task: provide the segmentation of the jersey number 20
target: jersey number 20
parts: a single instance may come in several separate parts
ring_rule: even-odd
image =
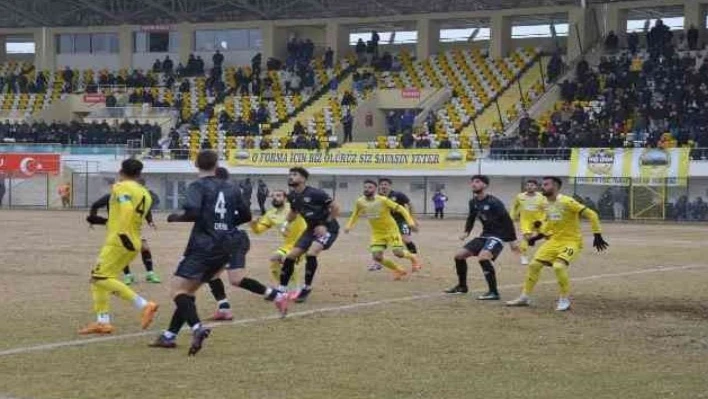
[[[215,206],[214,210],[215,214],[219,215],[221,220],[224,220],[227,212],[226,205],[225,197],[223,193],[224,192],[219,192]]]

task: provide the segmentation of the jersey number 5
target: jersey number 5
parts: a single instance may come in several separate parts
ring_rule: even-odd
[[[226,205],[225,197],[223,193],[224,192],[219,192],[215,206],[214,210],[215,214],[219,215],[221,220],[224,220],[227,212]]]

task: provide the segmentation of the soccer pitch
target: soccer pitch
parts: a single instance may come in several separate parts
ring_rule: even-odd
[[[166,282],[160,285],[146,284],[140,260],[131,265],[139,280],[136,291],[162,305],[151,331],[140,331],[137,311],[115,297],[112,302],[116,333],[105,338],[80,337],[75,330],[93,319],[88,279],[104,234],[102,226],[90,231],[80,212],[0,211],[0,338],[0,396],[21,399],[50,398],[390,398],[460,398],[483,397],[510,398],[708,398],[708,252],[705,248],[706,225],[604,225],[605,236],[611,246],[608,253],[597,255],[587,240],[583,254],[571,269],[574,310],[561,314],[553,311],[556,289],[554,272],[545,269],[531,309],[509,309],[498,303],[479,303],[473,295],[486,289],[478,264],[470,258],[471,294],[446,298],[440,291],[457,283],[451,256],[462,243],[457,239],[464,220],[436,221],[422,218],[420,232],[414,236],[426,265],[421,272],[398,282],[386,271],[368,272],[368,227],[363,223],[350,235],[342,234],[333,248],[322,256],[313,294],[306,304],[292,306],[287,319],[280,321],[272,304],[238,288],[228,289],[236,320],[219,325],[196,358],[187,358],[189,334],[184,331],[175,350],[151,349],[146,346],[167,324],[173,309],[167,282],[186,244],[190,226],[165,224],[163,216],[157,215],[158,231],[146,230],[158,271]],[[507,247],[497,263],[504,301],[518,296],[525,269]],[[253,236],[248,265],[250,275],[269,282],[267,257],[278,245],[277,235]],[[216,306],[206,287],[197,297],[201,317],[206,320]]]

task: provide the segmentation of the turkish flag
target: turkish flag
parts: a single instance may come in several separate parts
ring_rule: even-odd
[[[19,175],[25,177],[30,177],[36,174],[49,174],[56,175],[60,173],[61,154],[48,154],[40,153],[36,154],[26,153],[0,153],[0,172]]]

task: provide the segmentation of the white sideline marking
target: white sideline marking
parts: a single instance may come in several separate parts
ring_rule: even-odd
[[[92,344],[153,335],[157,332],[152,330],[134,333],[73,340],[32,346],[22,347],[0,351],[0,357],[18,354],[50,350],[54,349]],[[303,311],[289,313],[287,317],[292,318],[303,317],[318,314],[340,312],[402,302],[407,302],[447,296],[447,294],[440,292],[388,299],[344,305],[325,307]],[[672,267],[657,267],[627,272],[593,275],[571,279],[571,282],[591,281],[601,279],[671,271],[683,270],[708,267],[705,263]],[[279,314],[253,318],[242,319],[226,323],[210,323],[205,325],[209,327],[235,326],[244,325],[281,319]],[[522,284],[510,284],[498,287],[501,289],[520,288]],[[541,281],[539,284],[555,284],[556,280]]]

